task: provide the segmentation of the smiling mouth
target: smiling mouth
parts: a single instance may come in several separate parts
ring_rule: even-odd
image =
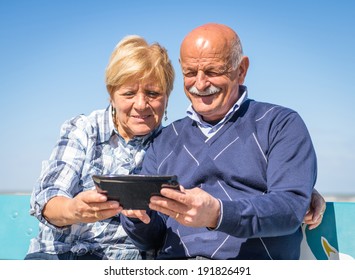
[[[218,93],[221,92],[221,88],[216,87],[212,85],[203,91],[198,90],[195,86],[190,87],[188,91],[189,91],[189,93],[194,95],[203,97],[208,96],[210,96]]]
[[[195,92],[196,93],[189,92],[192,93],[194,95],[199,96],[203,96],[201,97],[213,95],[218,92],[197,92],[199,93]]]
[[[137,115],[131,115],[130,117],[137,119],[141,119],[144,120],[150,117],[152,115],[145,115],[141,116]]]

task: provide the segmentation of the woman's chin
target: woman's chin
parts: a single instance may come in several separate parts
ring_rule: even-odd
[[[144,125],[140,125],[140,126],[135,128],[134,131],[133,130],[135,136],[144,136],[148,134],[153,131],[155,127],[151,126]]]

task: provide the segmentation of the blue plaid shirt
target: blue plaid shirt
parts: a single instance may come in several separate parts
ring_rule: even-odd
[[[66,227],[57,227],[47,221],[42,215],[43,208],[50,199],[56,196],[63,196],[71,198],[80,192],[96,188],[91,177],[95,174],[123,174],[138,173],[146,150],[154,133],[143,137],[137,137],[126,143],[114,128],[111,113],[111,106],[106,109],[94,111],[88,116],[80,115],[64,123],[61,129],[60,137],[49,159],[43,162],[41,174],[32,194],[30,214],[39,219],[39,235],[31,240],[28,253],[44,252],[56,254],[65,253],[70,251],[79,255],[93,252],[104,259],[141,259],[140,251],[135,247],[127,236],[119,221],[119,216],[93,223],[74,224]]]

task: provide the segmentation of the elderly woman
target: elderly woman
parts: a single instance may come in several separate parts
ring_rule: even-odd
[[[86,116],[80,115],[64,123],[61,129],[61,136],[49,159],[43,163],[41,175],[32,193],[30,213],[39,219],[40,230],[38,236],[31,240],[29,250],[25,259],[135,259],[144,258],[144,254],[133,245],[120,225],[118,214],[122,209],[116,201],[107,201],[106,196],[96,192],[92,178],[93,174],[130,174],[139,172],[144,154],[153,137],[161,127],[161,122],[167,107],[169,96],[173,88],[174,70],[166,50],[156,43],[150,45],[140,36],[128,36],[118,43],[112,54],[106,72],[106,83],[110,98],[110,105],[104,110],[97,110]]]

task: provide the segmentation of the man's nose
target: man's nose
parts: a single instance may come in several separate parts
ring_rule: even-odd
[[[197,72],[195,85],[196,87],[199,91],[203,91],[210,86],[210,81],[209,83],[208,76],[201,70]]]

